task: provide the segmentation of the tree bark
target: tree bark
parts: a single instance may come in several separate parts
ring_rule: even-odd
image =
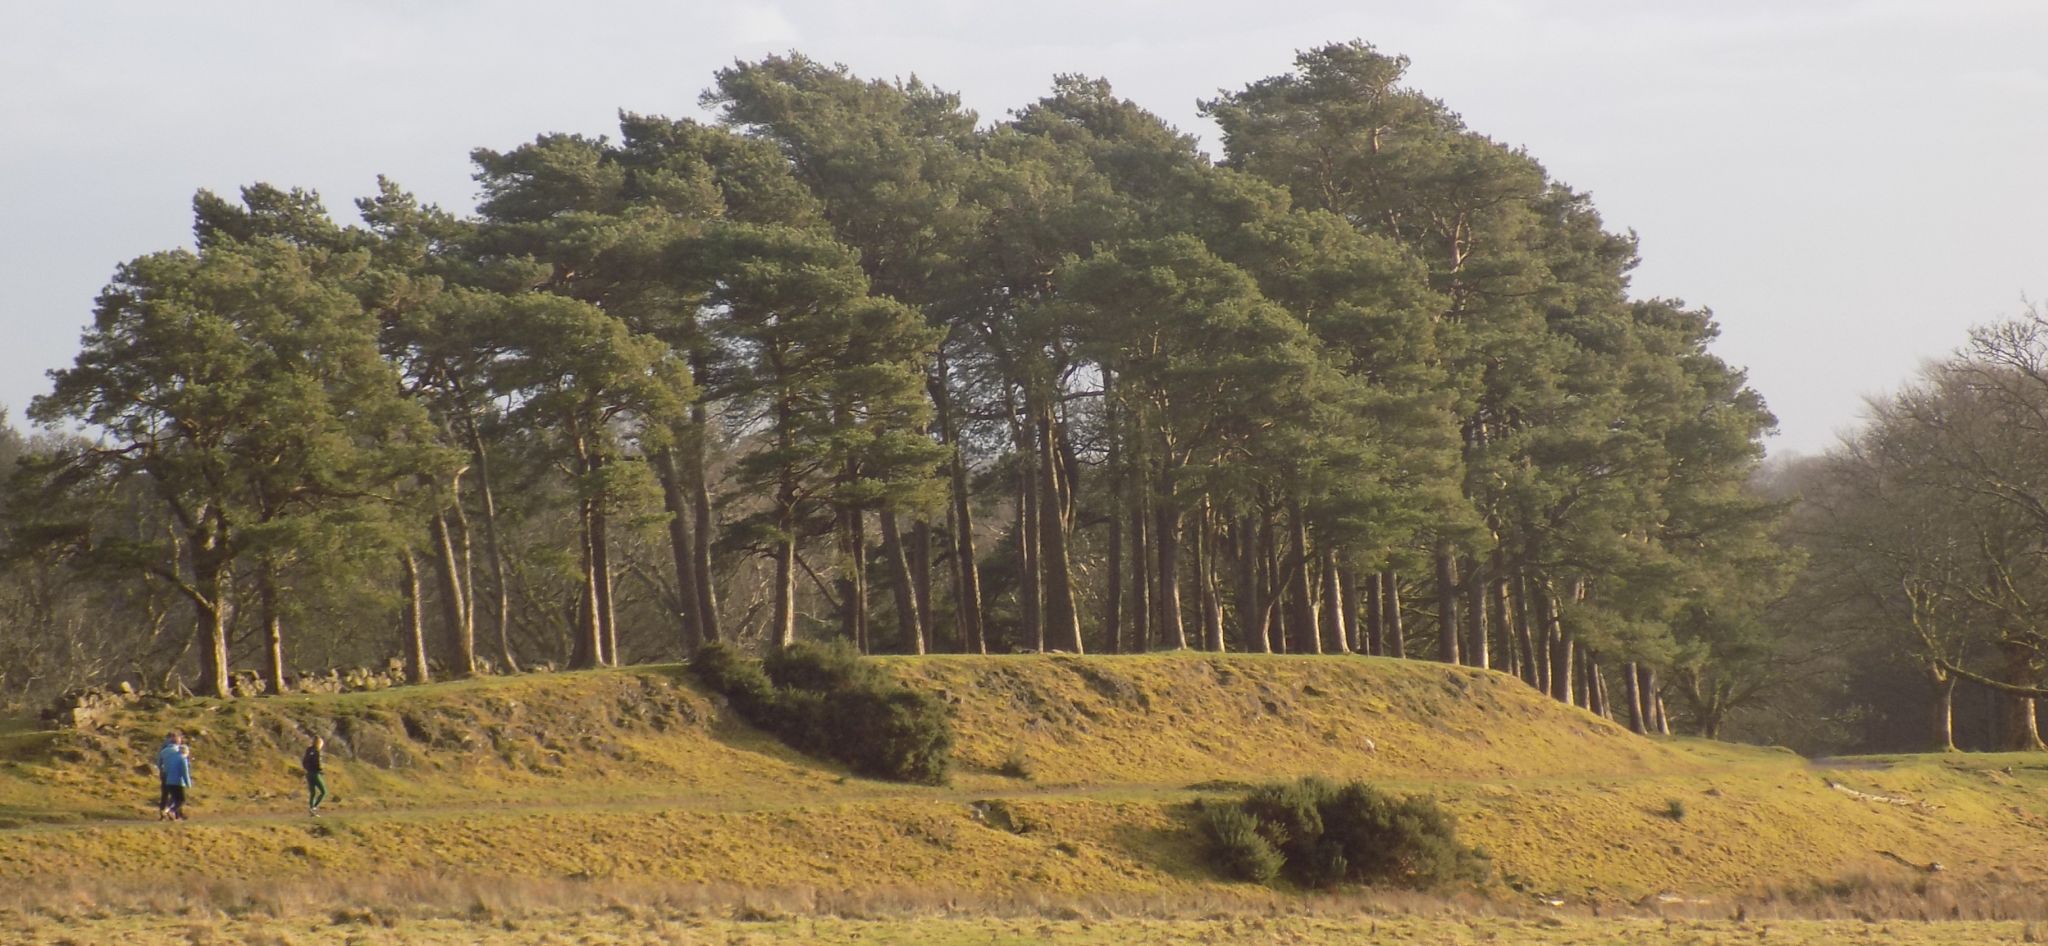
[[[467,607],[461,564],[454,545],[444,510],[433,513],[430,518],[431,537],[434,544],[433,564],[440,598],[443,635],[449,658],[446,668],[454,677],[465,677],[475,674],[476,660],[473,626],[468,619],[473,612]]]
[[[1376,574],[1362,582],[1363,596],[1363,610],[1366,636],[1365,649],[1367,654],[1373,656],[1382,656],[1385,652],[1381,595],[1381,583]]]
[[[1548,655],[1548,671],[1549,695],[1558,702],[1573,703],[1573,686],[1571,641],[1562,633],[1558,601],[1547,579],[1538,579],[1533,594],[1544,647]]]
[[[1471,666],[1490,670],[1492,665],[1490,643],[1488,639],[1489,625],[1487,610],[1490,584],[1476,557],[1466,559],[1466,576],[1463,588],[1465,601],[1465,627],[1468,637],[1464,655]]]
[[[1196,553],[1198,557],[1195,572],[1203,620],[1205,646],[1210,652],[1223,653],[1226,649],[1223,626],[1222,606],[1216,577],[1217,541],[1213,510],[1205,496],[1196,525]]]
[[[609,542],[609,515],[600,503],[593,508],[591,533],[593,598],[599,630],[599,640],[601,645],[600,664],[619,666],[617,625]]]
[[[1350,636],[1344,604],[1345,594],[1334,548],[1324,542],[1320,553],[1323,590],[1323,624],[1329,635],[1329,652],[1341,654],[1350,652]]]
[[[988,653],[984,627],[982,597],[974,538],[970,491],[950,394],[950,370],[945,346],[941,345],[937,353],[937,380],[932,390],[942,441],[950,448],[948,466],[951,489],[951,507],[956,619],[963,651],[970,653]]]
[[[283,695],[285,688],[281,617],[278,600],[274,565],[265,562],[259,575],[259,603],[264,630],[265,648],[265,663],[264,674],[270,695]]]
[[[2037,718],[2035,702],[2032,698],[2001,694],[1999,698],[2005,714],[2005,728],[2008,749],[2020,751],[2040,751],[2048,748],[2043,743]],[[2007,683],[2022,686],[2033,686],[2037,679],[2032,664],[2033,651],[2023,644],[2008,641],[2000,645],[2006,660],[2005,674]]]
[[[1179,651],[1189,649],[1182,613],[1179,580],[1178,546],[1183,516],[1173,495],[1171,481],[1163,481],[1156,499],[1156,527],[1154,542],[1157,552],[1155,597],[1157,601],[1160,620],[1159,632],[1163,640]]]
[[[1037,423],[1038,427],[1041,543],[1040,567],[1044,583],[1046,636],[1058,642],[1072,654],[1085,653],[1073,588],[1067,541],[1066,493],[1062,485],[1052,408],[1048,406],[1041,410]]]
[[[652,459],[663,494],[664,509],[668,514],[667,530],[677,590],[677,617],[685,653],[694,653],[705,643],[700,622],[702,610],[698,600],[698,584],[695,574],[694,539],[691,535],[688,504],[674,459],[673,448],[664,448],[653,453]]]
[[[1247,514],[1240,518],[1234,531],[1233,551],[1236,574],[1236,608],[1242,647],[1261,653],[1272,654],[1273,648],[1267,627],[1265,602],[1260,594],[1258,567],[1259,559],[1253,515]]]
[[[479,496],[482,505],[484,533],[493,584],[494,626],[502,672],[515,673],[520,669],[510,644],[510,595],[498,529],[493,480],[489,462],[489,454],[473,418],[466,418],[464,424],[471,443],[471,451],[477,467]]]
[[[1151,649],[1154,605],[1151,589],[1152,562],[1155,551],[1151,537],[1152,528],[1147,490],[1144,485],[1142,468],[1134,467],[1131,479],[1131,505],[1129,531],[1132,546],[1130,555],[1131,567],[1129,623],[1132,652],[1143,653]]]
[[[1955,677],[1936,668],[1929,673],[1933,700],[1933,734],[1934,746],[1938,751],[1949,752],[1957,751],[1954,739],[1954,720],[1953,697],[1956,681]]]
[[[1403,632],[1397,572],[1388,568],[1380,573],[1382,628],[1386,656],[1405,659],[1405,644]]]
[[[579,567],[582,584],[579,593],[576,634],[573,641],[569,663],[570,669],[587,669],[601,665],[603,654],[603,631],[597,605],[597,591],[593,537],[593,500],[586,498],[579,501]]]
[[[707,464],[707,448],[711,433],[707,409],[700,398],[691,408],[691,428],[685,442],[685,471],[694,515],[692,525],[695,557],[693,572],[698,584],[698,625],[706,643],[722,639],[711,547],[717,530],[710,500]],[[704,355],[694,352],[690,358],[693,377],[704,378],[706,369]]]
[[[431,681],[431,675],[428,665],[421,601],[421,585],[416,560],[410,549],[404,549],[399,555],[402,570],[401,591],[403,630],[402,649],[404,653],[407,679],[411,683],[420,685]]]
[[[915,585],[894,511],[884,509],[880,514],[882,532],[892,574],[892,590],[902,632],[913,653],[921,656],[928,652],[924,629],[915,600]]]
[[[1646,735],[1648,731],[1647,720],[1640,681],[1638,664],[1632,661],[1624,664],[1622,673],[1629,729],[1639,735]]]
[[[1446,663],[1457,664],[1462,662],[1458,624],[1457,579],[1454,559],[1447,544],[1439,542],[1434,555],[1434,562],[1439,634],[1438,659]]]
[[[862,510],[851,508],[842,511],[841,554],[846,591],[843,601],[842,624],[844,633],[861,654],[873,653],[868,618],[869,609],[866,556],[865,516]]]
[[[1323,649],[1317,623],[1310,575],[1315,571],[1308,546],[1306,517],[1298,501],[1290,501],[1289,522],[1291,550],[1290,559],[1300,564],[1291,571],[1287,587],[1288,620],[1287,627],[1291,652],[1321,654]]]

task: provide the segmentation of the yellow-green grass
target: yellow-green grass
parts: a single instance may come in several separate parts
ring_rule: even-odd
[[[90,944],[189,946],[196,944],[264,944],[268,946],[338,943],[364,946],[563,946],[590,942],[626,946],[676,946],[680,944],[863,946],[1173,946],[1190,943],[1230,946],[1377,944],[1428,944],[1432,946],[1729,946],[1764,943],[1786,946],[1976,946],[2040,942],[2041,930],[2023,921],[1994,922],[1665,920],[1652,918],[1505,918],[1501,917],[1232,915],[1199,919],[975,917],[860,918],[750,914],[747,919],[615,906],[582,912],[410,917],[351,910],[309,916],[227,915],[212,912],[129,914],[99,912],[70,915],[0,911],[0,940],[63,946]]]
[[[1849,877],[1912,883],[1935,861],[1945,882],[2022,888],[2048,878],[2048,756],[1906,756],[1817,767],[1785,751],[1640,737],[1494,673],[1385,659],[1160,656],[888,658],[881,665],[904,684],[939,693],[954,707],[958,765],[951,785],[930,788],[877,782],[794,752],[750,726],[675,666],[476,680],[368,693],[213,702],[120,713],[103,733],[0,731],[0,885],[68,878],[140,881],[169,875],[241,879],[350,878],[405,872],[531,878],[638,878],[657,882],[844,891],[916,889],[984,898],[1032,892],[1202,897],[1243,892],[1211,871],[1193,827],[1199,802],[1230,798],[1246,784],[1313,774],[1435,796],[1459,818],[1462,835],[1491,853],[1503,882],[1494,895],[1622,904],[1663,892],[1721,898],[1770,889],[1825,892]],[[170,826],[153,821],[154,780],[145,763],[168,728],[195,735],[194,821]],[[330,734],[328,779],[336,800],[325,819],[306,818],[296,763],[306,735]]]

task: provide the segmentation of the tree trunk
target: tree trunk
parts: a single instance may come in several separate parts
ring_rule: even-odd
[[[1547,579],[1538,579],[1532,594],[1535,600],[1537,622],[1540,626],[1543,644],[1548,656],[1548,671],[1549,695],[1558,702],[1573,703],[1573,686],[1571,641],[1562,633],[1558,602]]]
[[[1217,542],[1213,510],[1205,496],[1201,513],[1196,524],[1196,549],[1197,559],[1195,573],[1203,620],[1205,646],[1210,652],[1223,653],[1226,649],[1223,628],[1222,606],[1216,578]]]
[[[717,529],[710,501],[707,465],[707,446],[711,433],[706,407],[701,399],[691,406],[691,429],[685,441],[685,468],[693,512],[692,535],[695,545],[694,575],[698,584],[699,627],[706,643],[722,640],[711,548]],[[704,378],[706,369],[704,355],[694,352],[690,359],[693,377]]]
[[[1267,631],[1265,603],[1259,592],[1258,555],[1253,515],[1247,514],[1240,519],[1235,529],[1233,546],[1236,575],[1236,608],[1242,647],[1261,653],[1273,653],[1272,643]]]
[[[1041,543],[1040,562],[1045,598],[1043,617],[1046,625],[1046,636],[1074,654],[1085,653],[1073,588],[1067,542],[1067,517],[1052,410],[1049,406],[1041,411],[1037,423],[1038,429]]]
[[[1457,611],[1457,579],[1454,559],[1447,544],[1439,542],[1434,557],[1439,639],[1439,660],[1446,663],[1457,664],[1462,662]]]
[[[1298,564],[1291,572],[1287,583],[1288,631],[1291,652],[1321,654],[1323,649],[1317,623],[1310,575],[1315,571],[1308,546],[1306,516],[1297,501],[1290,501],[1290,559]]]
[[[842,617],[843,633],[861,654],[873,653],[868,619],[869,603],[866,554],[865,517],[863,510],[849,508],[842,511],[841,553],[845,592],[842,603]]]
[[[460,560],[443,510],[430,515],[430,527],[434,548],[433,564],[440,598],[443,638],[449,656],[446,668],[453,677],[466,677],[474,674],[476,665],[475,645],[473,627],[468,618],[473,613],[467,605]]]
[[[913,604],[916,610],[921,639],[929,649],[937,649],[936,631],[931,618],[932,524],[921,517],[912,522],[905,552],[912,582]]]
[[[1390,568],[1380,573],[1382,628],[1386,655],[1395,658],[1406,658],[1397,573]]]
[[[795,560],[796,544],[792,522],[778,540],[776,547],[772,621],[770,632],[779,647],[789,647],[796,643],[794,606],[796,565]]]
[[[879,513],[888,562],[892,573],[892,587],[901,630],[913,653],[922,656],[928,651],[923,625],[915,601],[915,585],[894,511],[884,509]]]
[[[600,658],[602,664],[616,666],[620,663],[614,594],[613,571],[610,566],[609,529],[609,514],[601,505],[597,505],[592,514],[592,577],[594,592],[593,600],[599,627],[599,639],[602,648]]]
[[[1632,661],[1624,664],[1622,673],[1629,729],[1639,735],[1646,735],[1648,731],[1647,720],[1640,683],[1638,664]]]
[[[1350,652],[1350,636],[1344,604],[1345,595],[1334,548],[1324,542],[1320,552],[1323,590],[1322,598],[1323,624],[1328,633],[1329,652],[1342,654]]]
[[[1512,617],[1515,629],[1515,642],[1520,660],[1524,668],[1523,679],[1534,688],[1546,694],[1549,690],[1549,664],[1546,651],[1539,648],[1541,631],[1538,627],[1538,616],[1532,604],[1530,590],[1531,581],[1523,576],[1516,576],[1511,586]]]
[[[1108,474],[1109,513],[1107,517],[1107,569],[1104,608],[1104,620],[1107,648],[1110,653],[1122,653],[1125,649],[1122,638],[1123,574],[1123,516],[1117,508],[1117,499],[1124,495],[1128,476],[1121,463],[1123,432],[1119,426],[1113,373],[1106,365],[1102,371],[1104,408],[1104,435],[1106,442],[1106,457],[1105,468]]]
[[[1520,676],[1521,665],[1514,626],[1510,580],[1506,573],[1503,557],[1497,549],[1490,559],[1491,580],[1489,584],[1488,605],[1490,624],[1500,636],[1500,652],[1505,661],[1504,669],[1509,675]]]
[[[1363,596],[1363,609],[1366,639],[1365,644],[1367,654],[1373,656],[1383,656],[1385,651],[1381,582],[1376,574],[1362,582]]]
[[[1172,483],[1163,479],[1156,501],[1156,527],[1154,541],[1157,552],[1155,597],[1158,603],[1161,638],[1179,651],[1188,649],[1188,641],[1182,615],[1179,581],[1178,546],[1183,516],[1172,493]]]
[[[283,695],[285,688],[281,617],[278,600],[274,565],[265,562],[259,575],[259,604],[264,631],[265,647],[265,662],[264,673],[269,695]]]
[[[593,501],[589,499],[579,500],[579,541],[580,545],[579,568],[582,581],[577,617],[577,632],[574,638],[569,663],[570,669],[586,669],[598,666],[602,662],[603,642],[601,621],[598,616],[593,539]]]
[[[1487,612],[1488,594],[1491,586],[1476,557],[1466,559],[1466,576],[1463,588],[1465,601],[1465,629],[1468,636],[1464,655],[1469,665],[1483,669],[1491,669],[1491,650],[1488,639],[1489,625]]]
[[[932,391],[942,441],[950,448],[948,463],[953,545],[956,619],[963,652],[987,654],[982,598],[974,540],[970,490],[950,396],[950,370],[946,348],[942,343],[936,354],[937,379]]]
[[[1957,751],[1954,739],[1954,720],[1953,697],[1956,681],[1953,676],[1936,668],[1930,671],[1930,681],[1933,699],[1933,730],[1934,746],[1938,751],[1949,752]]]
[[[410,548],[399,553],[402,571],[401,592],[403,631],[404,635],[401,642],[405,660],[407,678],[410,683],[423,684],[431,681],[426,648],[421,601],[421,584],[416,560]]]
[[[502,672],[515,673],[520,669],[509,640],[510,610],[510,595],[498,529],[493,482],[487,451],[472,419],[466,425],[471,441],[472,453],[477,465],[479,494],[484,518],[484,532],[493,584],[494,626]]]
[[[2005,715],[2007,748],[2019,751],[2040,751],[2048,748],[2043,743],[2036,714],[2035,701],[2031,698],[2001,694],[2000,699]],[[2005,682],[2020,686],[2033,686],[2037,676],[2032,665],[2033,650],[2023,644],[2008,641],[2000,645],[2006,659]]]
[[[1143,486],[1143,470],[1134,467],[1131,482],[1130,536],[1132,545],[1130,557],[1132,568],[1130,587],[1131,602],[1129,612],[1130,634],[1133,652],[1143,653],[1151,649],[1154,603],[1151,592],[1154,549],[1151,539],[1152,525],[1150,513],[1149,491]]]
[[[704,643],[700,621],[702,609],[698,601],[698,586],[694,572],[694,540],[690,534],[688,501],[679,478],[672,447],[653,452],[651,457],[663,494],[664,511],[668,513],[667,531],[677,591],[676,612],[685,653],[695,653]]]

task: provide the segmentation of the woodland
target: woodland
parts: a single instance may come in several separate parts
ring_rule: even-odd
[[[923,80],[874,80],[795,54],[733,64],[701,96],[710,121],[622,113],[616,136],[546,133],[509,150],[475,149],[476,211],[451,214],[386,179],[342,221],[312,191],[264,184],[194,198],[193,244],[120,263],[96,304],[77,357],[25,411],[36,428],[1,433],[0,702],[26,709],[81,685],[116,682],[218,697],[285,692],[308,670],[396,661],[410,680],[678,660],[715,641],[759,653],[802,640],[846,640],[863,653],[1129,653],[1174,649],[1433,660],[1493,669],[1635,729],[1780,743],[1805,751],[2040,747],[2048,623],[2048,320],[2031,310],[1978,331],[1823,456],[1764,461],[1772,414],[1740,370],[1713,354],[1713,314],[1679,300],[1631,296],[1635,235],[1608,230],[1588,197],[1403,80],[1408,60],[1354,41],[1301,52],[1290,70],[1207,100],[1220,157],[1094,77],[1060,76],[1045,97],[990,122]]]

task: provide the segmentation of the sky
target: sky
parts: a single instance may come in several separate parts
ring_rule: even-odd
[[[1864,405],[1964,343],[1970,327],[2014,315],[2048,290],[2048,4],[2027,0],[1404,0],[1155,0],[662,2],[658,0],[324,0],[312,3],[99,0],[89,3],[11,3],[0,9],[0,400],[14,420],[74,356],[95,296],[121,261],[190,242],[190,197],[202,187],[226,195],[251,182],[315,188],[344,220],[380,173],[449,210],[472,210],[471,149],[508,149],[545,132],[615,133],[618,110],[702,118],[696,96],[730,62],[794,49],[872,77],[917,77],[955,92],[991,122],[1043,94],[1056,73],[1093,74],[1218,150],[1218,136],[1196,102],[1289,68],[1295,50],[1354,38],[1411,58],[1410,85],[1444,101],[1478,131],[1528,150],[1559,180],[1590,194],[1611,229],[1637,232],[1643,259],[1632,289],[1712,308],[1723,330],[1714,352],[1744,368],[1780,418],[1773,454],[1821,452],[1857,423]]]

